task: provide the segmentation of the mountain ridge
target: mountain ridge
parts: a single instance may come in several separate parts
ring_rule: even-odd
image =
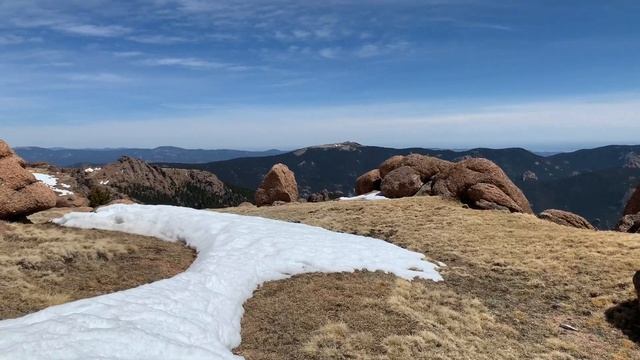
[[[162,146],[150,149],[142,148],[107,148],[85,149],[51,148],[29,146],[27,147],[14,147],[15,152],[28,162],[44,162],[61,167],[78,167],[84,165],[102,165],[114,162],[123,156],[128,156],[151,162],[203,163],[244,157],[269,156],[284,153],[284,151],[273,149],[261,151],[256,151],[225,149],[188,149],[172,146]]]
[[[325,190],[353,195],[355,180],[358,176],[374,168],[391,156],[415,153],[432,156],[451,161],[457,161],[470,157],[481,157],[489,159],[501,167],[518,187],[522,188],[537,213],[552,207],[584,215],[589,221],[599,224],[601,228],[611,228],[620,217],[623,204],[630,191],[640,179],[640,145],[614,145],[546,156],[541,156],[522,148],[491,149],[479,148],[460,151],[419,148],[394,149],[385,147],[367,146],[351,143],[340,143],[330,146],[310,147],[272,156],[249,158],[240,158],[202,164],[185,164],[167,163],[158,165],[164,166],[190,168],[213,172],[225,183],[249,189],[255,189],[274,163],[283,163],[295,172],[302,197]],[[580,181],[585,181],[586,185],[581,187]]]

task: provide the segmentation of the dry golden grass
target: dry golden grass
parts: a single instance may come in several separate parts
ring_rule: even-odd
[[[195,257],[194,251],[182,244],[170,243],[147,237],[106,231],[63,228],[50,224],[44,225],[9,224],[0,221],[0,319],[13,318],[39,310],[49,306],[126,289],[173,276],[183,271],[191,264]]]
[[[422,281],[407,282],[379,273],[334,274],[324,275],[312,274],[267,284],[257,291],[245,307],[247,311],[243,320],[243,343],[236,351],[250,359],[640,359],[640,316],[631,283],[632,274],[640,268],[640,236],[608,232],[595,232],[564,227],[527,215],[465,209],[460,204],[433,197],[422,197],[374,202],[332,202],[317,204],[297,204],[265,208],[236,208],[228,211],[310,224],[338,231],[381,238],[403,247],[426,254],[428,258],[446,263],[442,271],[445,281],[441,283]],[[560,324],[567,324],[579,329],[575,331],[562,329]]]

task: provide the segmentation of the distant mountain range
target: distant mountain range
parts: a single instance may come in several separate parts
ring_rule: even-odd
[[[285,152],[279,150],[255,151],[227,150],[228,149],[213,150],[187,149],[166,146],[152,149],[122,148],[112,149],[76,149],[29,147],[17,147],[13,149],[27,162],[44,162],[61,167],[75,167],[83,165],[102,165],[114,162],[123,156],[129,156],[149,162],[203,163],[227,160],[236,158],[277,155]]]
[[[205,170],[214,173],[225,183],[241,191],[256,189],[271,166],[276,163],[284,163],[294,171],[303,196],[324,190],[353,194],[355,180],[359,175],[378,166],[381,162],[394,155],[403,155],[414,153],[429,155],[452,161],[456,161],[469,157],[484,157],[496,162],[525,193],[536,212],[551,208],[566,210],[581,214],[601,229],[612,228],[621,216],[622,209],[633,189],[640,181],[640,146],[609,146],[566,153],[548,154],[537,154],[520,148],[498,149],[482,148],[460,151],[418,148],[399,149],[361,145],[356,143],[347,142],[305,148],[289,152],[274,150],[259,152],[228,150],[190,150],[173,147],[162,147],[154,149],[124,149],[84,150],[29,148],[17,148],[17,153],[30,162],[47,162],[58,166],[72,167],[84,164],[98,165],[113,162],[124,155],[138,158],[167,167]]]
[[[463,151],[439,150],[419,148],[398,149],[361,145],[354,142],[310,147],[272,156],[234,159],[203,164],[163,164],[167,166],[200,169],[215,173],[225,183],[249,189],[255,189],[271,166],[276,163],[284,163],[294,171],[302,194],[309,194],[326,189],[330,191],[341,191],[346,194],[353,193],[355,179],[364,172],[377,167],[380,163],[391,156],[418,153],[455,161],[470,157],[484,157],[496,162],[526,194],[536,212],[551,208],[571,211],[582,215],[601,228],[612,228],[620,217],[623,205],[630,195],[631,190],[640,180],[640,146],[613,146],[542,156],[520,148],[500,149],[490,149],[482,148]]]

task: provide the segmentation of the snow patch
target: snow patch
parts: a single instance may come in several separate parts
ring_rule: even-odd
[[[64,226],[113,230],[158,237],[167,241],[183,240],[198,251],[198,257],[187,271],[172,278],[124,291],[56,306],[18,319],[0,321],[0,358],[7,359],[236,359],[241,359],[230,351],[240,344],[240,326],[244,303],[258,286],[267,281],[284,279],[297,274],[313,272],[350,272],[360,269],[388,272],[409,280],[418,278],[442,281],[435,265],[424,260],[424,256],[376,239],[328,231],[320,228],[265,219],[168,206],[113,205],[99,209],[94,213],[72,213],[54,222]]]
[[[110,181],[111,180],[103,180],[98,183],[101,185],[108,185]]]
[[[383,194],[379,191],[375,191],[373,192],[353,197],[340,197],[339,200],[344,201],[365,200],[388,200],[388,198],[382,195]]]
[[[84,172],[87,173],[93,173],[93,172],[101,170],[101,168],[100,167],[92,168],[91,167],[89,168],[84,169]]]
[[[64,184],[58,184],[58,179],[54,176],[46,174],[38,173],[33,173],[34,177],[39,181],[46,185],[60,196],[74,195],[73,191],[64,190],[70,188],[70,185]],[[58,188],[60,186],[66,189]]]

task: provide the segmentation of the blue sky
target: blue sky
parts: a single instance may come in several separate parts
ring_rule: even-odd
[[[194,148],[293,148],[306,145],[351,140],[373,145],[443,147],[523,146],[535,149],[563,149],[612,143],[638,143],[640,121],[640,1],[554,0],[519,1],[483,0],[384,0],[272,1],[138,0],[126,1],[74,0],[70,1],[2,0],[0,4],[0,136],[15,145],[85,147],[173,145]]]

